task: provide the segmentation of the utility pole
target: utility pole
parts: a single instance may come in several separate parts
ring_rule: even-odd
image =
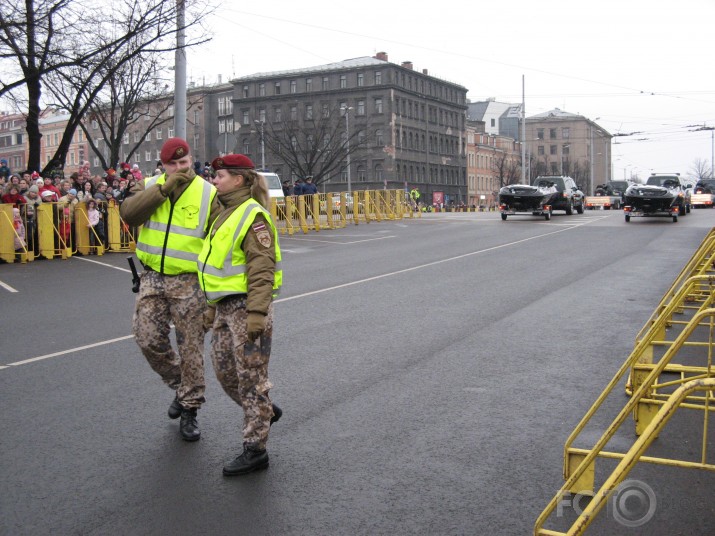
[[[254,120],[255,124],[260,125],[260,139],[261,161],[261,169],[264,170],[266,169],[265,164],[265,156],[264,133],[264,120]]]
[[[522,130],[521,151],[522,167],[521,165],[522,181],[521,179],[522,184],[527,184],[526,177],[526,138],[525,115],[525,79],[523,74],[522,76],[522,103],[521,110]]]
[[[346,129],[346,142],[347,156],[346,160],[347,168],[347,190],[348,194],[351,194],[351,183],[350,144],[349,117],[349,111],[353,109],[352,107],[343,106],[340,110],[344,112],[345,117]]]
[[[175,86],[174,126],[175,136],[186,139],[186,89],[187,85],[186,78],[185,28],[185,0],[176,0],[177,16],[177,39],[175,55]]]

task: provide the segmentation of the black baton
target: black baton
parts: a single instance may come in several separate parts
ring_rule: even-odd
[[[140,283],[140,278],[138,273],[132,256],[127,258],[132,274],[132,293],[139,293]]]

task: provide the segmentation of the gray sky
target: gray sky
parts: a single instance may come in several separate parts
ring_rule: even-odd
[[[294,69],[387,52],[391,62],[412,61],[416,70],[428,69],[431,75],[465,86],[472,101],[493,97],[502,102],[520,102],[524,74],[527,116],[557,108],[589,117],[612,134],[636,132],[640,134],[614,138],[613,153],[614,179],[634,172],[645,178],[651,171],[689,173],[696,158],[711,162],[712,131],[691,132],[693,124],[715,127],[715,64],[713,57],[715,34],[715,0],[686,0],[676,3],[659,0],[604,0],[588,4],[577,0],[514,1],[507,3],[488,1],[395,2],[366,0],[349,4],[324,0],[249,2],[225,1],[210,22],[213,41],[188,54],[188,76],[198,83],[215,83],[220,73],[224,80],[259,72]]]

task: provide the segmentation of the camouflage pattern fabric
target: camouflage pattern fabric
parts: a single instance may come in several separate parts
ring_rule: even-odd
[[[270,420],[273,415],[272,404],[268,393],[272,386],[268,378],[268,366],[270,357],[273,322],[273,306],[269,305],[266,321],[266,328],[261,337],[252,343],[247,340],[246,322],[247,316],[245,297],[229,296],[218,303],[212,332],[211,349],[212,362],[218,379],[225,392],[242,408],[244,413],[243,434],[243,441],[254,445],[260,449],[265,449],[270,427]]]
[[[199,286],[197,274],[192,273],[169,276],[153,271],[147,271],[142,274],[140,290],[137,298],[133,322],[133,332],[140,349],[152,368],[170,388],[177,390],[177,396],[182,406],[188,409],[199,408],[204,401],[205,386],[203,352],[204,339],[203,316],[206,305],[205,297]],[[171,321],[174,323],[178,353],[174,351],[169,337]]]

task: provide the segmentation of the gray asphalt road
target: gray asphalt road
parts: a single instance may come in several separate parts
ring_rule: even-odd
[[[570,217],[555,214],[551,221],[514,217],[503,223],[495,213],[426,215],[422,219],[380,223],[283,238],[285,283],[276,307],[276,326],[270,370],[274,400],[284,408],[284,418],[271,430],[269,471],[229,480],[220,475],[222,464],[239,452],[241,412],[220,389],[207,358],[208,401],[198,415],[203,439],[191,445],[178,439],[177,423],[165,417],[172,396],[144,361],[130,335],[133,300],[125,256],[113,255],[0,266],[0,307],[4,324],[0,353],[0,396],[3,412],[0,452],[0,534],[443,534],[522,535],[531,533],[535,519],[561,484],[562,448],[567,436],[632,349],[634,336],[715,221],[715,212],[702,209],[674,224],[667,219],[635,220],[626,225],[620,212],[591,212]],[[651,523],[628,531],[606,516],[588,534],[713,534],[715,526],[712,503],[713,475],[650,466],[633,473],[654,488],[659,504]],[[696,426],[684,427],[693,436],[660,437],[660,443],[700,444]]]

